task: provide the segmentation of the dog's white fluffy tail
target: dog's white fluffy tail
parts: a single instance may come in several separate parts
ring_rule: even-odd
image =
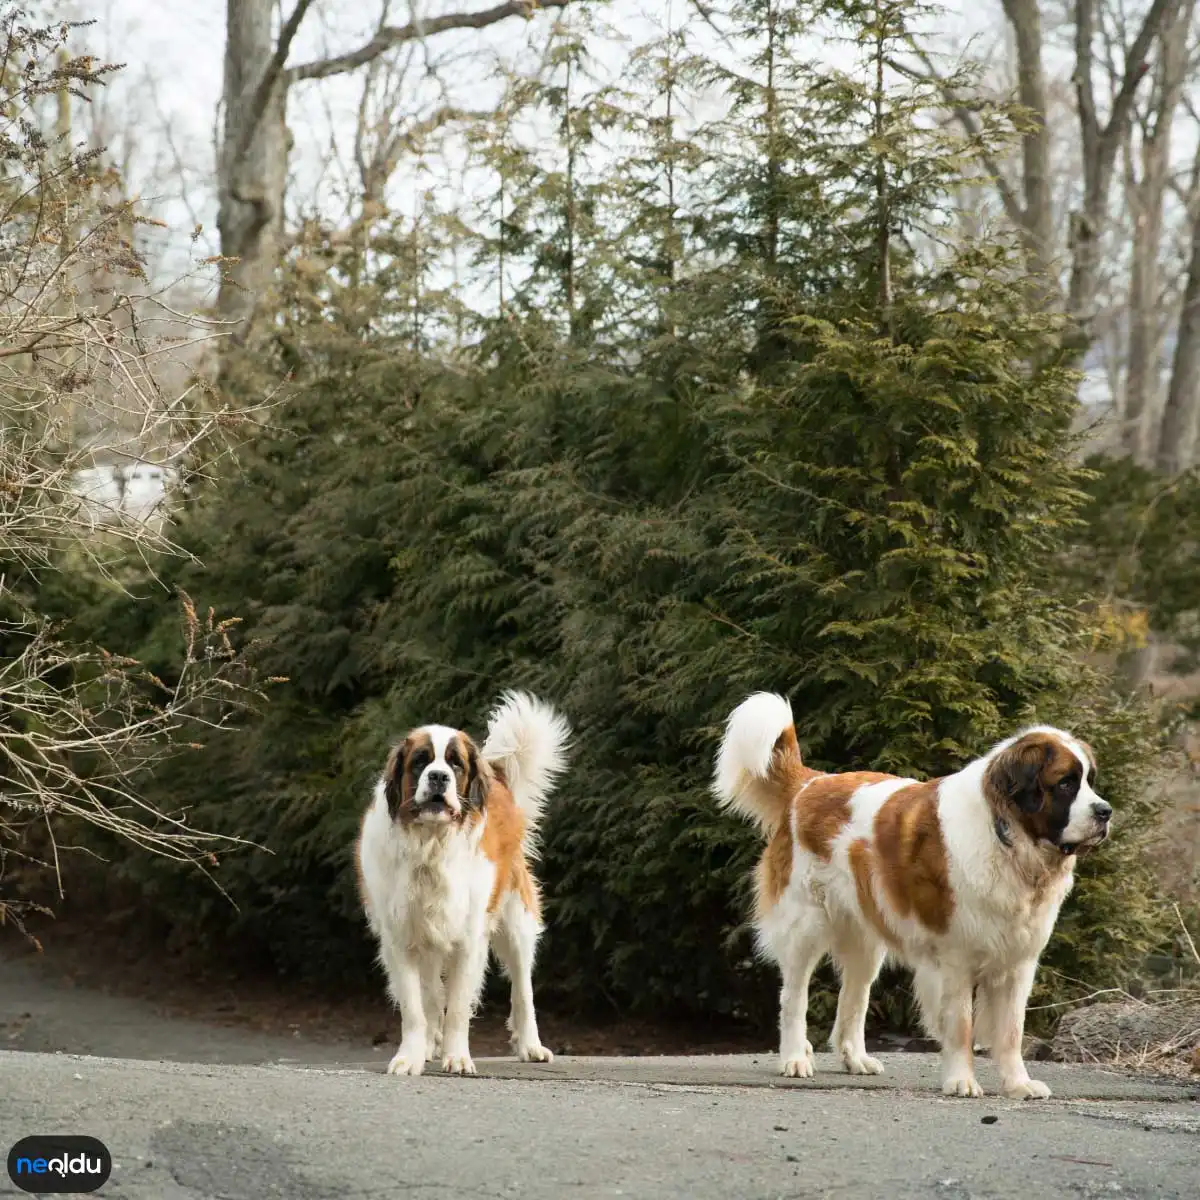
[[[532,844],[547,797],[566,766],[566,752],[571,731],[567,720],[550,706],[525,692],[506,691],[490,715],[487,734],[482,750],[483,757],[503,770],[514,799],[526,817],[526,840]]]
[[[783,697],[773,693],[759,692],[748,697],[730,715],[718,753],[712,789],[722,805],[756,822],[767,837],[771,836],[784,820],[790,803],[804,778],[811,774],[803,765],[796,737],[790,703]]]

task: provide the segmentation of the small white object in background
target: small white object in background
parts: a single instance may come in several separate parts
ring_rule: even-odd
[[[176,468],[141,461],[118,464],[101,464],[80,470],[74,477],[73,489],[88,505],[97,524],[129,519],[145,522],[154,518],[169,489],[179,482]]]

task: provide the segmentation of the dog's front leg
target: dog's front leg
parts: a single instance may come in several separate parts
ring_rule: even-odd
[[[947,970],[943,969],[939,1001],[939,1035],[942,1045],[942,1092],[951,1096],[977,1097],[984,1095],[975,1077],[973,1049],[973,981],[969,972],[964,970]]]
[[[447,963],[446,996],[446,1008],[443,1030],[443,1070],[452,1073],[474,1075],[476,1071],[469,1049],[469,1024],[482,987],[487,963],[488,943],[485,935],[472,938],[452,952]]]
[[[1025,1013],[1036,970],[1036,959],[1021,964],[1011,972],[984,982],[987,1004],[992,1020],[992,1055],[1000,1071],[1002,1088],[1005,1096],[1016,1099],[1047,1098],[1052,1093],[1046,1084],[1030,1078],[1023,1060],[1023,1034]]]
[[[402,1026],[400,1046],[388,1065],[387,1072],[393,1075],[419,1075],[423,1072],[426,1052],[426,1018],[423,1004],[420,966],[404,948],[385,940],[381,948],[383,961],[388,978],[389,992],[400,1011]]]
[[[421,966],[423,1004],[426,1022],[426,1060],[439,1061],[442,1052],[445,999],[443,977],[443,960],[441,955],[430,953],[424,959]]]

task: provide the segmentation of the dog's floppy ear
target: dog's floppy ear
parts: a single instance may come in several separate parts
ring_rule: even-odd
[[[1047,739],[1033,735],[1021,739],[1000,753],[988,767],[985,779],[990,789],[1001,798],[1014,804],[1020,811],[1031,814],[1040,810],[1045,802],[1041,774],[1053,753],[1053,746]]]
[[[471,738],[464,738],[467,745],[467,790],[466,803],[468,807],[480,811],[484,809],[494,778],[491,768],[482,755]]]
[[[403,787],[408,748],[408,738],[403,742],[393,747],[388,756],[383,776],[384,794],[391,818],[395,820],[404,802]]]
[[[1090,744],[1079,740],[1079,744],[1085,753],[1090,768],[1087,775],[1088,781],[1093,787],[1096,786],[1098,771],[1098,763],[1095,752]]]

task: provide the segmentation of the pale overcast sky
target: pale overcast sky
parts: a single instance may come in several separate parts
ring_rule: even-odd
[[[221,85],[225,6],[220,0],[74,0],[78,12],[98,22],[86,35],[93,51],[126,67],[95,106],[95,115],[117,160],[126,159],[133,188],[142,193],[147,210],[170,222],[170,270],[179,271],[189,258],[216,252],[215,197],[212,183],[213,129]],[[359,84],[351,75],[294,87],[289,103],[289,125],[297,142],[290,162],[295,177],[289,202],[305,206],[320,194],[322,205],[336,203],[339,173],[331,164],[333,146],[348,149]],[[514,62],[543,39],[551,14],[543,14],[531,25],[516,19],[484,31],[447,34],[431,40],[438,57],[451,63],[445,71],[457,103],[478,107],[496,93],[488,78],[497,59]],[[291,64],[350,49],[368,38],[376,25],[383,0],[318,0],[308,15],[292,50]],[[690,9],[688,0],[613,0],[592,8],[608,31],[589,46],[608,70],[618,70],[633,43],[646,38],[653,27],[647,12],[666,13],[672,4],[676,20]],[[965,44],[967,29],[999,29],[998,3],[971,7],[969,22],[956,0],[938,23],[947,30],[947,49]],[[493,0],[429,0],[419,8],[423,15],[488,8]],[[412,11],[407,0],[391,0],[391,23],[403,23]],[[194,216],[206,230],[194,247],[187,236]],[[178,183],[177,160],[184,167],[184,187]]]

